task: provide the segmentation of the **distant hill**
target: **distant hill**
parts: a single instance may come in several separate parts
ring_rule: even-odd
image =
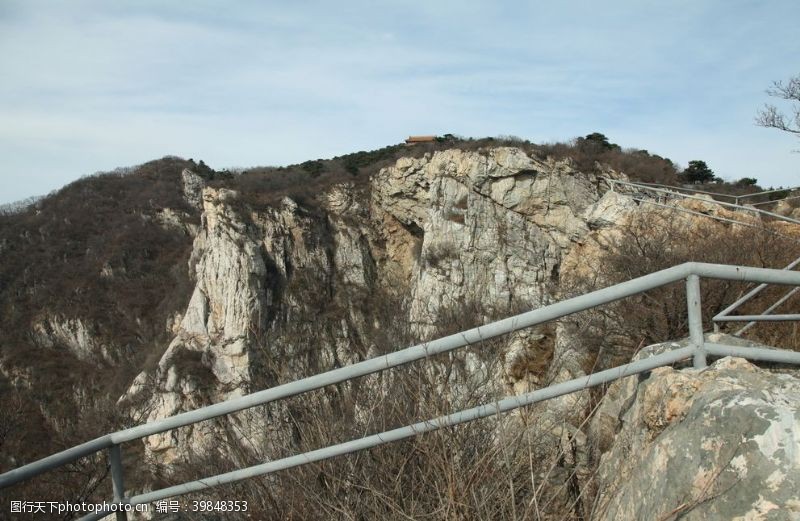
[[[43,199],[46,196],[32,196],[24,199],[0,205],[0,214],[11,214],[20,212],[34,205],[39,201]]]

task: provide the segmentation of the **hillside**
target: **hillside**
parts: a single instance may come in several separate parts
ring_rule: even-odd
[[[106,174],[80,179],[24,211],[0,216],[0,408],[8,426],[0,439],[0,471],[126,425],[156,419],[337,367],[688,260],[781,267],[800,255],[798,230],[761,222],[756,230],[642,204],[609,190],[609,178],[680,184],[676,169],[669,160],[641,151],[561,145],[539,146],[515,140],[449,140],[411,147],[397,146],[279,168],[258,168],[235,174],[173,157],[150,162],[124,174]],[[456,408],[572,378],[627,361],[644,345],[683,338],[687,332],[683,288],[669,287],[595,314],[582,315],[471,349],[467,354],[437,360],[432,369],[413,368],[393,376],[367,378],[273,406],[234,415],[230,423],[213,422],[160,435],[126,448],[130,487],[140,490],[157,484],[295,452]],[[375,452],[382,465],[361,467],[349,460],[316,468],[322,477],[281,478],[281,493],[255,485],[238,489],[263,516],[318,518],[363,504],[349,482],[376,487],[369,497],[391,498],[391,503],[362,515],[390,517],[393,508],[422,516],[436,511],[438,488],[402,507],[402,488],[434,479],[427,458],[453,470],[458,459],[477,464],[500,425],[483,424],[460,431],[460,444],[450,446],[437,437]],[[553,448],[584,437],[603,392],[555,400],[535,412],[539,426],[510,422],[522,433],[513,447],[544,462],[542,490],[525,489],[529,468],[513,467],[521,508],[535,497],[548,502],[540,510],[553,518],[582,519],[588,514],[575,505],[597,491],[583,482],[564,487],[574,472],[597,472],[598,461],[566,459]],[[100,459],[56,478],[57,487],[76,497],[96,497],[105,466]],[[470,494],[484,493],[495,507],[509,499],[488,484],[511,471],[495,458],[484,482],[478,465]],[[709,317],[733,300],[744,286],[719,283],[704,286],[704,313]],[[789,325],[755,329],[751,339],[798,350],[800,343]],[[459,519],[486,513],[467,495]],[[379,467],[394,468],[407,456],[408,472],[382,475]],[[724,210],[707,201],[703,213],[723,215]],[[299,497],[323,498],[318,505],[298,504]],[[540,426],[543,418],[561,426],[559,432]],[[437,403],[430,402],[426,385],[436,390]],[[753,310],[775,297],[767,292]],[[344,504],[325,503],[342,495]]]

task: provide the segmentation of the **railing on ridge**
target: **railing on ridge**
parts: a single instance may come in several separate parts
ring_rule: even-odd
[[[730,199],[735,205],[741,205],[743,200],[774,193],[780,193],[784,192],[791,194],[800,190],[800,186],[775,189],[740,195],[727,194],[701,190],[657,183],[641,182],[622,181],[610,178],[606,178],[609,182],[645,188],[657,188],[666,189],[677,193],[702,194],[711,196],[717,200],[720,198]],[[755,206],[771,204],[776,204],[782,201],[800,199],[800,195],[789,195],[789,196],[771,200],[754,203],[749,203],[749,206]]]
[[[749,212],[755,215],[768,217],[800,225],[800,220],[755,208],[755,206],[776,203],[800,198],[800,196],[795,196],[743,206],[739,203],[744,199],[761,195],[782,192],[792,193],[800,189],[800,187],[770,190],[738,196],[653,183],[631,182],[606,178],[613,192],[617,186],[625,187],[629,192],[638,192],[639,197],[631,195],[632,200],[709,218],[719,221],[762,229],[756,224],[711,214],[698,212],[678,206],[666,204],[669,199],[688,199],[709,202],[733,209],[737,212]],[[798,320],[800,315],[791,314],[775,315],[770,314],[800,291],[800,288],[794,288],[768,307],[760,315],[731,315],[731,313],[755,297],[769,285],[762,283],[712,318],[715,331],[719,331],[719,323],[724,322],[744,321],[748,323],[732,334],[739,337],[759,322],[765,321]],[[686,192],[733,199],[734,203],[727,203],[716,199],[709,201],[705,198],[682,193]],[[782,269],[789,270],[794,269],[800,262],[800,257]],[[652,197],[655,193],[655,200],[644,197]],[[800,242],[800,238],[794,238],[795,241]],[[782,234],[784,238],[793,239]]]
[[[127,518],[126,510],[134,505],[145,504],[314,462],[362,450],[429,432],[506,412],[539,402],[596,386],[690,358],[695,368],[701,369],[706,366],[708,356],[736,356],[756,360],[800,365],[800,353],[770,348],[744,347],[707,342],[704,337],[701,312],[700,279],[704,278],[786,285],[800,287],[800,273],[792,271],[700,263],[687,263],[468,330],[347,366],[237,398],[109,434],[10,471],[0,475],[0,488],[5,488],[99,451],[107,449],[112,479],[113,499],[106,509],[86,516],[82,520],[97,520],[114,512],[118,520]],[[125,494],[120,444],[301,394],[330,385],[388,369],[474,344],[481,341],[551,321],[679,281],[686,281],[689,341],[687,346],[527,393],[354,440],[218,475],[132,496]]]
[[[632,199],[638,202],[669,208],[677,211],[706,217],[721,221],[750,227],[763,228],[757,224],[716,215],[712,215],[665,203],[671,199],[697,200],[716,204],[726,208],[730,208],[737,212],[750,213],[759,217],[766,217],[800,225],[800,220],[795,218],[756,208],[757,205],[772,204],[788,200],[800,199],[799,195],[766,202],[747,205],[740,204],[743,199],[755,196],[778,192],[791,192],[800,189],[800,187],[767,191],[737,196],[651,183],[632,182],[606,178],[610,185],[612,191],[618,191],[617,186],[628,192]],[[731,199],[735,202],[727,202],[716,199],[708,200],[708,198],[693,194],[698,194]]]

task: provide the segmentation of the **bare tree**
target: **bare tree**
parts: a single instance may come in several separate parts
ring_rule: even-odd
[[[780,111],[776,106],[769,104],[765,104],[764,108],[760,110],[755,119],[757,125],[769,128],[774,128],[800,136],[800,73],[796,76],[792,77],[786,82],[778,81],[774,81],[771,88],[766,91],[770,96],[789,101],[794,103],[791,116]]]

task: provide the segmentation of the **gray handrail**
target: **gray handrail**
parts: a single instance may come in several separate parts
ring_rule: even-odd
[[[713,200],[712,203],[726,207],[733,208],[737,210],[751,212],[781,220],[795,224],[800,224],[800,220],[778,214],[750,206],[746,206],[717,200]],[[686,194],[678,192],[673,189],[666,189],[648,186],[644,186],[640,183],[634,183],[610,179],[608,180],[613,184],[617,184],[625,186],[632,186],[659,193],[663,193],[671,195],[677,195],[685,199],[700,200],[698,201],[709,202],[708,200],[702,197]],[[720,196],[725,194],[716,194]]]
[[[462,347],[604,304],[662,285],[681,280],[687,276],[687,264],[678,266],[541,308],[485,325],[327,372],[233,399],[151,422],[103,436],[0,475],[0,489],[7,486],[112,446],[225,415],[318,389],[330,385],[377,372]]]
[[[720,197],[726,197],[731,199],[735,199],[738,197],[733,195],[687,188],[657,183],[622,181],[608,178],[608,180],[614,183],[632,186],[640,186],[647,189],[652,187],[663,188],[673,191],[685,191]]]
[[[734,333],[734,336],[740,336],[760,321],[769,321],[772,316],[770,313],[779,307],[797,293],[800,288],[795,287],[766,309],[760,314],[758,320],[752,320],[747,324]]]
[[[800,196],[790,196],[792,197],[787,197],[779,199],[754,203],[749,203],[749,206],[758,206],[778,203],[783,201],[787,201],[800,199]]]
[[[796,187],[786,188],[773,189],[759,192],[737,196],[738,199],[742,199],[751,197],[773,193],[786,192],[790,193],[796,190],[800,190],[800,186],[794,186]],[[774,202],[780,201],[779,199]]]
[[[767,287],[769,284],[761,284],[751,290],[714,316],[712,320],[715,324],[715,330],[718,330],[717,322],[724,322],[732,319],[731,313],[753,298]],[[778,307],[791,297],[798,289],[794,288],[787,294],[765,310],[761,314],[756,320],[751,320],[743,327],[734,333],[735,336],[739,336],[752,327],[758,321],[764,321],[769,319],[765,318],[772,311]],[[800,256],[782,269],[784,270],[792,270],[800,264]],[[739,320],[734,318],[733,321]]]
[[[800,273],[791,271],[701,263],[686,263],[475,328],[337,369],[223,402],[109,434],[10,471],[0,475],[0,488],[4,488],[103,449],[110,449],[115,498],[124,504],[147,502],[193,491],[201,482],[211,486],[275,471],[278,461],[234,472],[249,472],[249,474],[228,474],[245,477],[233,479],[228,475],[217,476],[130,498],[124,498],[118,447],[121,443],[137,439],[300,394],[357,377],[363,376],[473,344],[477,342],[550,321],[686,279],[691,351],[680,352],[682,357],[693,356],[696,368],[704,367],[706,354],[703,338],[699,285],[700,277],[704,278],[800,286]],[[385,441],[390,432],[401,439],[423,431],[424,425],[433,425],[429,430],[463,422],[454,419],[463,418],[468,421],[544,399],[548,387],[525,396],[534,401],[519,401],[521,397],[511,397],[492,405],[454,414],[375,436]],[[580,379],[584,386],[600,381],[621,368],[616,368]],[[364,448],[355,441],[325,449],[330,458],[341,453],[342,445],[357,450]],[[626,364],[626,370],[637,370],[641,365]],[[102,517],[107,511],[95,514]],[[89,515],[86,519],[100,519]],[[512,402],[522,404],[511,407]],[[282,461],[299,461],[288,458]]]
[[[782,238],[796,242],[800,242],[800,239],[775,231],[762,225],[737,220],[692,210],[678,206],[673,206],[662,202],[638,197],[630,196],[632,200],[642,203],[661,207],[687,214],[712,219],[719,222],[723,222],[756,229],[763,231]]]
[[[739,195],[734,195],[688,188],[680,186],[676,186],[657,183],[621,181],[616,179],[606,178],[609,182],[634,186],[640,186],[646,189],[652,187],[665,188],[677,193],[684,191],[732,199],[738,205],[740,200],[753,197],[772,193],[785,192],[791,193],[797,190],[800,190],[800,186],[788,188],[773,189],[754,193]],[[753,206],[774,203],[784,200],[794,199],[798,197],[787,197],[772,201],[750,204]]]
[[[796,293],[797,288],[792,290],[757,316],[742,316],[734,317],[729,313],[734,310],[766,288],[768,284],[762,284],[732,304],[713,318],[715,331],[719,330],[718,323],[726,321],[748,321],[746,325],[734,333],[735,337],[741,335],[760,321],[775,321],[798,320],[800,315],[769,315],[772,311],[776,309]],[[796,242],[800,241],[796,238],[759,225],[725,217],[710,215],[684,208],[640,197],[630,196],[634,201],[671,209],[694,215],[707,217],[719,221],[759,229]],[[615,184],[637,188],[643,191],[650,191],[705,201],[703,198],[690,196],[674,190],[683,190],[716,196],[733,197],[729,195],[675,187],[653,183],[628,182],[607,178],[613,190]],[[713,203],[734,208],[739,211],[748,211],[766,215],[793,223],[800,224],[796,219],[755,208],[755,206],[780,202],[785,200],[800,199],[800,196],[783,198],[778,200],[744,206],[738,204],[741,198],[784,191],[784,189],[778,189],[735,197],[737,203],[733,204],[717,201]],[[800,262],[799,258],[784,269],[792,269]],[[670,188],[667,190],[652,187],[659,187]],[[800,189],[797,187],[786,190]]]
[[[692,346],[682,348],[613,368],[520,395],[507,397],[494,403],[487,404],[377,434],[354,440],[211,477],[146,493],[129,498],[130,505],[148,503],[254,477],[268,474],[305,464],[323,460],[429,432],[506,412],[538,402],[607,383],[614,380],[637,374],[689,358],[695,353]]]

